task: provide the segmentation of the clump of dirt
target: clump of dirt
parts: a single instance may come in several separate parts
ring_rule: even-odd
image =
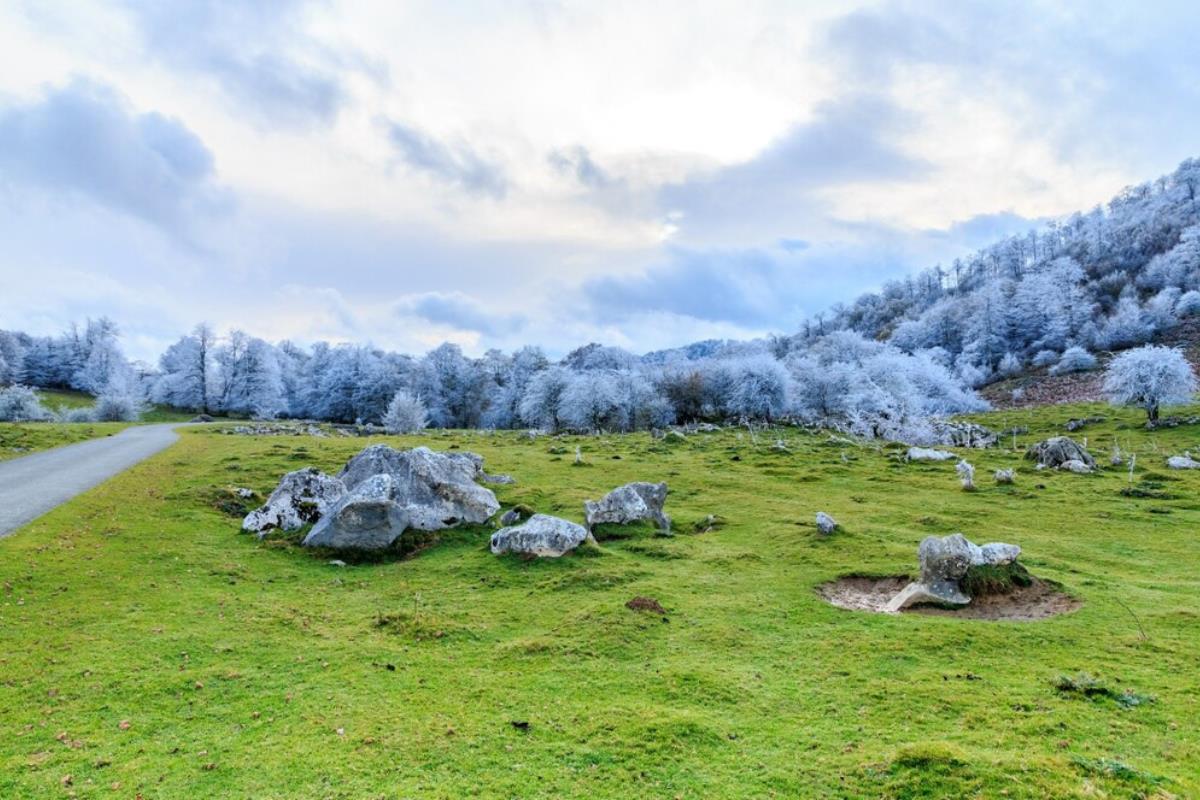
[[[975,597],[967,606],[951,608],[931,605],[917,605],[905,609],[900,613],[944,616],[991,621],[1036,621],[1075,611],[1083,604],[1064,592],[1058,584],[1031,576],[1028,585],[1014,585],[1006,592]],[[848,576],[820,585],[816,591],[826,602],[843,609],[883,613],[890,600],[910,582],[909,576],[870,577],[866,576]]]
[[[659,615],[666,615],[666,611],[656,599],[640,596],[636,596],[626,603],[626,607],[631,610],[641,612],[650,612]]]

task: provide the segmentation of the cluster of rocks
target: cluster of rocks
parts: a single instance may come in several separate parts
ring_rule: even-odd
[[[960,583],[974,566],[1002,566],[1014,563],[1021,552],[1019,545],[992,543],[979,546],[969,541],[960,532],[944,537],[927,537],[919,544],[918,555],[921,575],[918,580],[909,584],[891,599],[885,610],[894,613],[917,603],[936,603],[961,606],[970,603],[971,598],[963,589]]]
[[[355,455],[335,477],[309,467],[285,475],[264,505],[245,516],[242,529],[262,537],[272,530],[295,531],[308,524],[313,526],[301,543],[305,546],[349,550],[377,551],[392,547],[408,531],[435,531],[463,524],[481,524],[493,518],[501,508],[493,492],[481,483],[513,483],[511,476],[486,474],[481,456],[473,453],[439,453],[423,447],[400,451],[379,443]],[[619,487],[598,500],[584,502],[585,526],[519,506],[510,510],[499,520],[503,527],[491,536],[490,547],[494,554],[515,553],[544,557],[563,556],[591,538],[597,524],[627,524],[647,519],[669,534],[671,521],[663,509],[668,491],[666,483],[635,482]]]
[[[482,457],[471,453],[435,453],[424,446],[401,452],[382,444],[368,447],[350,460],[335,478],[310,468],[287,474],[263,506],[248,514],[242,528],[261,536],[272,529],[295,530],[306,524],[315,523],[302,544],[342,549],[373,550],[388,548],[408,530],[434,531],[465,523],[484,523],[500,509],[494,493],[477,483],[485,476]]]
[[[221,429],[221,433],[228,435],[257,436],[298,436],[329,437],[331,433],[315,424],[309,423],[257,423],[250,425],[239,425]]]
[[[986,448],[995,446],[998,441],[998,434],[986,427],[976,423],[961,421],[933,420],[931,423],[934,440],[939,444],[955,447],[976,448]]]
[[[633,482],[614,489],[598,501],[584,501],[584,526],[551,515],[535,514],[521,524],[508,524],[492,535],[490,546],[494,554],[514,553],[542,557],[558,557],[570,552],[586,541],[592,540],[596,526],[607,524],[624,525],[642,521],[654,522],[663,533],[670,533],[671,519],[663,510],[669,489],[666,483]],[[509,517],[507,513],[501,522],[506,523]]]
[[[1028,448],[1025,458],[1036,461],[1038,469],[1055,468],[1081,474],[1090,473],[1096,469],[1096,462],[1092,455],[1082,446],[1069,437],[1059,436],[1042,441]]]

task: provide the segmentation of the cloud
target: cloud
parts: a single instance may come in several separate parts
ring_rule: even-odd
[[[469,296],[457,291],[449,292],[430,292],[408,298],[396,306],[398,313],[420,317],[432,323],[444,325],[460,330],[474,332],[497,337],[513,333],[523,325],[525,320],[521,315],[493,311]]]
[[[814,212],[821,190],[832,186],[917,179],[933,169],[932,165],[903,151],[896,141],[915,124],[913,118],[882,95],[864,93],[845,96],[818,105],[811,119],[796,125],[750,160],[712,171],[662,188],[660,201],[665,208],[682,213],[681,228],[685,235],[707,232],[734,233],[739,229],[753,228],[757,237],[778,226],[781,235],[796,225],[797,218]]]
[[[77,80],[63,87],[49,89],[37,103],[0,109],[0,177],[50,192],[84,197],[105,207],[138,217],[176,236],[187,239],[193,221],[222,209],[229,199],[216,184],[213,156],[201,140],[180,121],[157,113],[137,113],[111,88],[84,80]]]
[[[348,100],[348,93],[338,69],[346,64],[344,59],[307,36],[297,23],[306,4],[300,0],[283,0],[279,2],[222,2],[218,0],[187,0],[165,3],[154,0],[126,0],[125,4],[141,32],[148,53],[171,68],[211,76],[236,105],[238,113],[250,115],[268,126],[301,127],[330,124]]]
[[[552,167],[564,174],[570,175],[582,185],[592,189],[604,189],[613,183],[611,176],[592,159],[587,149],[581,146],[577,146],[573,148],[557,149],[549,155],[548,160]]]
[[[388,120],[386,124],[389,140],[400,157],[410,168],[430,175],[442,181],[459,186],[469,191],[502,198],[507,190],[507,181],[501,168],[478,155],[473,149],[465,144],[448,145],[411,126]]]

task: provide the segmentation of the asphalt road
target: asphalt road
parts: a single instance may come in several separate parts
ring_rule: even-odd
[[[176,424],[157,424],[130,427],[113,436],[90,440],[0,462],[0,539],[62,503],[120,473],[177,441]]]

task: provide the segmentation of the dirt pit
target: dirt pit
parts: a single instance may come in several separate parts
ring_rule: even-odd
[[[931,605],[916,605],[905,609],[900,613],[933,615],[990,621],[1036,621],[1075,611],[1082,605],[1080,601],[1068,595],[1056,584],[1034,578],[1030,586],[1015,587],[1009,593],[984,595],[973,598],[969,605],[959,608],[948,608]],[[844,609],[884,613],[887,603],[911,581],[908,576],[876,577],[848,576],[820,585],[817,590],[818,594],[830,604]]]

